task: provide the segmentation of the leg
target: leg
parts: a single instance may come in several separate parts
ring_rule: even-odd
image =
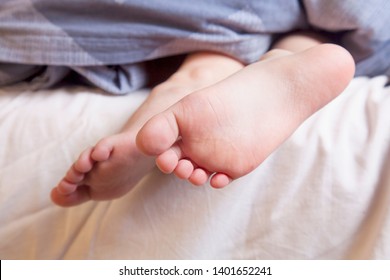
[[[89,200],[105,200],[117,198],[125,194],[148,172],[154,167],[154,159],[141,153],[135,144],[135,138],[140,128],[152,116],[164,110],[191,92],[212,84],[239,70],[243,67],[239,62],[219,54],[209,53],[199,53],[189,55],[177,72],[170,77],[167,81],[154,88],[148,98],[130,118],[120,133],[105,138],[100,141],[92,148],[85,150],[71,167],[65,176],[53,190],[51,194],[52,200],[60,206],[73,206]]]
[[[348,52],[339,46],[328,44],[319,45],[310,41],[315,46],[308,48],[303,48],[295,53],[287,50],[274,50],[258,62],[248,66],[233,75],[214,85],[197,91],[187,96],[164,112],[153,117],[140,131],[137,137],[137,145],[145,154],[157,156],[157,164],[163,172],[174,172],[178,177],[185,178],[195,184],[204,184],[212,173],[210,185],[217,188],[226,186],[230,181],[249,173],[255,168],[289,137],[302,122],[342,92],[352,78],[354,71],[354,63]]]

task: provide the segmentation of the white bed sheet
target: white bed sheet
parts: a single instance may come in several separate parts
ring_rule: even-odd
[[[236,181],[225,189],[215,190],[207,186],[195,187],[170,175],[163,175],[156,169],[151,172],[127,195],[115,201],[101,202],[90,202],[78,207],[66,209],[52,205],[48,193],[84,148],[95,143],[102,137],[117,132],[147,94],[147,89],[122,97],[104,95],[98,90],[79,87],[71,87],[31,92],[25,85],[0,89],[0,259],[316,259],[372,258],[377,259],[390,259],[390,87],[385,87],[386,77],[365,78],[355,78],[343,94],[308,120],[274,153],[252,173]]]

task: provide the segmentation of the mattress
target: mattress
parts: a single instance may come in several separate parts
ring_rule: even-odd
[[[387,77],[379,76],[374,78],[360,77],[354,79],[344,93],[303,123],[295,133],[254,171],[223,189],[216,190],[207,185],[196,187],[171,175],[164,175],[156,168],[150,172],[125,196],[113,201],[91,202],[72,208],[61,208],[50,202],[49,193],[83,149],[94,144],[103,137],[119,131],[128,118],[144,100],[150,90],[145,89],[123,96],[106,95],[99,89],[70,85],[48,90],[33,91],[25,84],[0,88],[0,259],[271,259],[390,259],[390,88],[386,86]]]

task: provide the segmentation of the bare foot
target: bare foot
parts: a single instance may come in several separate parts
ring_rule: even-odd
[[[155,159],[140,152],[135,143],[135,139],[139,130],[146,121],[154,115],[161,112],[188,94],[203,87],[211,85],[244,67],[239,62],[221,55],[210,53],[197,53],[189,56],[180,68],[170,79],[153,89],[149,97],[131,117],[126,125],[120,133],[104,138],[93,147],[83,151],[64,177],[52,191],[51,196],[53,202],[61,206],[74,206],[90,200],[108,200],[121,197],[134,187],[155,165]]]
[[[354,75],[354,63],[348,52],[339,46],[328,44],[322,44],[294,54],[287,51],[273,51],[264,59],[247,67],[216,84],[188,95],[164,112],[157,115],[147,122],[137,135],[137,145],[145,154],[157,156],[156,162],[161,171],[168,173],[174,172],[179,178],[184,178],[197,185],[206,183],[209,177],[211,186],[218,188],[225,186],[235,179],[247,174],[258,166],[282,143],[295,131],[302,122],[342,92]]]

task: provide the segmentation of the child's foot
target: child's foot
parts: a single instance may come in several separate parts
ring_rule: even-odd
[[[65,176],[51,192],[52,201],[61,206],[74,206],[90,200],[107,200],[121,197],[136,185],[154,166],[154,158],[146,156],[136,147],[135,140],[137,133],[144,123],[155,114],[163,111],[189,93],[214,83],[241,69],[242,65],[236,61],[221,55],[202,53],[189,56],[178,71],[167,81],[153,89],[149,97],[131,117],[122,132],[105,138],[98,142],[95,146],[84,151],[70,168]]]
[[[294,54],[284,51],[274,51],[265,59],[249,66],[220,82],[212,86],[200,90],[187,96],[168,109],[149,120],[137,135],[137,145],[145,154],[157,156],[156,162],[161,171],[168,173],[173,172],[179,177],[188,179],[192,183],[197,185],[204,184],[211,176],[210,185],[217,188],[226,186],[232,180],[247,174],[253,170],[293,133],[302,122],[342,92],[353,77],[354,69],[354,62],[347,51],[335,45],[325,44]]]

